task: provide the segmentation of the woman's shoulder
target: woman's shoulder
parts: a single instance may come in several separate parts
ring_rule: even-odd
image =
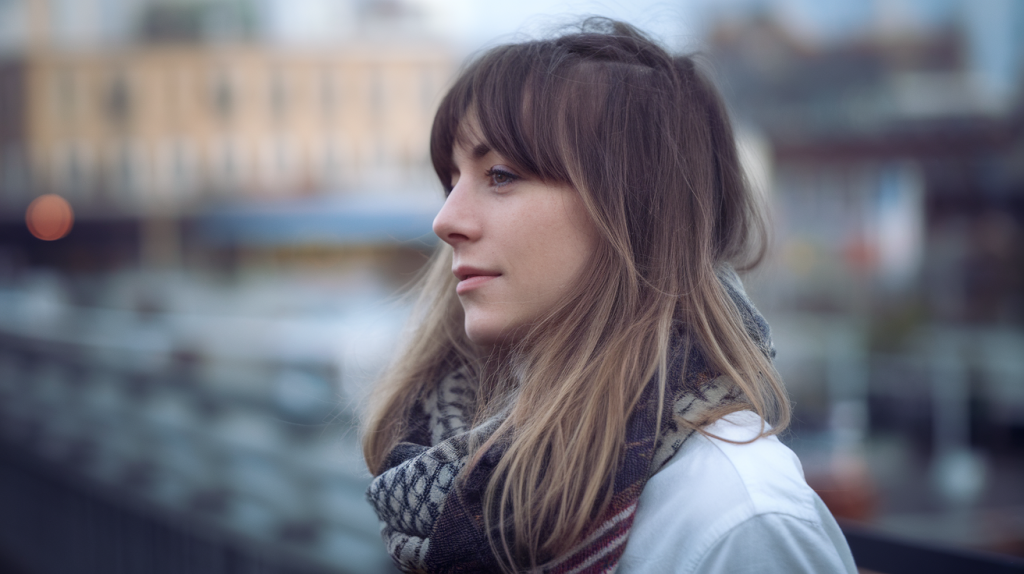
[[[763,423],[756,414],[748,411],[731,414],[704,429],[708,436],[694,435],[644,487],[619,572],[730,572],[734,571],[781,572],[855,572],[847,544],[830,513],[806,483],[800,462],[794,453],[774,436],[759,437]]]
[[[666,474],[659,478],[660,472],[651,479],[669,486],[684,480],[693,488],[700,489],[711,496],[723,510],[730,505],[742,506],[753,513],[782,512],[804,518],[813,518],[818,515],[814,509],[815,493],[807,485],[799,458],[774,435],[758,437],[765,430],[770,430],[754,412],[741,411],[722,418],[705,428],[706,435],[694,435],[676,454],[662,470]]]
[[[710,518],[733,516],[740,520],[759,514],[780,513],[811,520],[818,518],[815,503],[816,494],[807,486],[800,462],[796,455],[774,435],[758,437],[763,432],[762,421],[754,412],[742,411],[727,416],[706,427],[704,435],[694,434],[656,475],[649,480],[641,496],[640,505],[657,507],[668,504],[706,528]]]

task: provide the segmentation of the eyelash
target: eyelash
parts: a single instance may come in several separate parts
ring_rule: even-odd
[[[522,177],[504,169],[492,167],[485,172],[485,176],[491,179],[491,184],[496,187],[503,187],[513,183]],[[505,178],[505,181],[501,182],[493,181],[497,177]],[[451,193],[452,189],[447,189],[445,192],[446,199]]]
[[[492,184],[496,187],[503,187],[512,183],[521,178],[520,176],[500,168],[494,168],[492,167],[484,174],[491,179]],[[494,181],[496,177],[501,177],[505,178],[505,181],[501,182]]]

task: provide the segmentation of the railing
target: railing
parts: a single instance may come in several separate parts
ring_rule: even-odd
[[[364,497],[370,478],[361,459],[349,411],[344,410],[340,386],[331,381],[333,367],[308,358],[228,357],[220,363],[157,345],[126,345],[72,336],[71,331],[48,337],[0,329],[0,566],[20,568],[30,574],[173,572],[204,574],[252,573],[324,573],[381,574],[395,570],[380,541],[377,520]],[[295,394],[321,393],[312,401],[298,400]],[[332,404],[325,410],[314,407],[324,402]],[[107,319],[90,316],[90,323]]]
[[[369,480],[350,435],[325,447],[321,435],[333,426],[311,424],[323,416],[286,397],[283,404],[305,423],[293,421],[274,403],[272,379],[312,389],[330,377],[329,366],[264,357],[257,367],[235,358],[220,366],[205,364],[194,356],[139,344],[132,348],[70,337],[39,337],[0,330],[0,568],[14,566],[29,574],[179,572],[200,574],[257,573],[382,573],[395,571],[378,537],[376,519],[362,496]],[[1024,573],[1024,560],[898,539],[854,523],[842,525],[859,567],[885,574],[964,572],[975,574]],[[215,379],[222,375],[236,379],[244,372],[248,388]],[[347,428],[344,411],[334,430]]]
[[[885,574],[1024,574],[1024,559],[992,553],[944,547],[889,535],[852,522],[841,521],[840,525],[846,537],[858,567]]]
[[[0,446],[0,535],[0,548],[17,548],[17,556],[0,556],[0,564],[18,574],[78,572],[112,574],[159,573],[232,574],[252,573],[271,574],[327,574],[346,570],[299,554],[283,543],[260,543],[243,536],[231,535],[210,519],[169,511],[141,500],[127,498],[102,485],[81,482],[63,472],[61,468],[6,446]],[[887,535],[855,523],[840,522],[859,567],[884,574],[1024,574],[1024,559],[994,554],[938,546]],[[354,558],[353,568],[365,568],[367,564]],[[383,563],[379,571],[390,571]]]
[[[190,509],[169,510],[135,497],[129,497],[106,485],[81,480],[66,473],[66,469],[4,445],[0,447],[0,559],[0,565],[16,574],[62,574],[66,573],[99,574],[249,574],[336,574],[340,572],[389,572],[388,565],[375,559],[372,547],[381,545],[378,540],[365,540],[365,550],[357,550],[348,564],[337,565],[295,549],[285,541],[261,541],[226,530],[215,518]]]

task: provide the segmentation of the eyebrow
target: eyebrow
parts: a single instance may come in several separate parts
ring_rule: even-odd
[[[478,160],[484,157],[493,151],[493,148],[486,143],[478,143],[469,150],[469,154],[472,160]],[[453,165],[453,174],[459,173],[458,165]],[[467,142],[464,147],[462,148],[468,147],[468,142]]]
[[[478,159],[482,158],[492,151],[491,147],[484,143],[480,143],[472,148],[471,152],[473,159]]]

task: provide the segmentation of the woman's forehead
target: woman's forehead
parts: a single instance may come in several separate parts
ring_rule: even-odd
[[[471,107],[465,113],[458,124],[454,134],[454,145],[461,148],[470,149],[482,144],[486,144],[486,140],[475,110]]]
[[[453,156],[460,155],[468,156],[471,159],[479,159],[485,156],[494,150],[484,136],[474,113],[467,113],[465,117],[461,120],[455,134],[453,149]]]

